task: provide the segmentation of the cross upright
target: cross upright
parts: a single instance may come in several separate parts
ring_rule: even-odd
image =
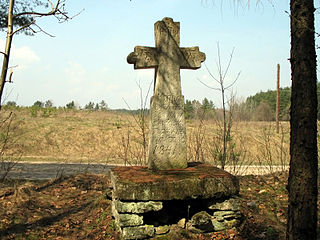
[[[154,26],[155,34],[155,47],[136,46],[133,52],[128,55],[127,60],[129,64],[134,64],[134,69],[138,69],[155,68],[155,73],[154,94],[151,99],[150,110],[149,145],[148,165],[151,170],[160,170],[180,168],[187,168],[186,133],[184,111],[184,98],[181,92],[180,69],[197,69],[201,67],[201,62],[205,61],[205,54],[199,51],[199,47],[194,47],[184,48],[180,47],[180,22],[175,22],[170,18],[165,18],[161,21],[156,22]]]

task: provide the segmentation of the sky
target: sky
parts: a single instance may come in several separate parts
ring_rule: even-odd
[[[186,99],[202,101],[205,97],[213,101],[217,107],[221,107],[220,92],[207,87],[203,83],[214,88],[219,87],[210,75],[218,76],[217,64],[218,60],[217,45],[219,44],[221,61],[223,69],[227,66],[232,50],[234,49],[231,65],[225,80],[226,85],[233,82],[240,71],[240,75],[232,90],[236,95],[237,99],[242,100],[261,91],[276,89],[277,64],[280,64],[280,87],[287,87],[291,85],[289,64],[290,46],[289,0],[265,0],[256,5],[256,1],[250,1],[249,7],[246,0],[240,1],[226,0],[222,3],[218,0],[117,0],[67,0],[66,6],[70,16],[82,12],[70,21],[60,24],[52,17],[38,19],[38,25],[55,38],[42,33],[31,36],[20,34],[14,36],[10,66],[14,66],[13,83],[7,84],[5,91],[5,101],[15,101],[18,105],[29,106],[38,100],[42,101],[51,100],[55,106],[64,106],[72,100],[82,107],[90,101],[98,103],[104,100],[111,109],[126,108],[135,109],[141,107],[140,88],[144,99],[154,78],[154,69],[134,70],[132,65],[127,63],[126,59],[128,54],[133,51],[136,45],[154,47],[154,23],[166,17],[171,17],[175,21],[180,22],[180,47],[199,46],[200,50],[206,54],[206,60],[198,70],[181,70],[182,93]],[[3,31],[0,35],[0,45],[4,46],[6,36]],[[151,88],[148,97],[153,94]],[[148,107],[150,98],[146,99]]]

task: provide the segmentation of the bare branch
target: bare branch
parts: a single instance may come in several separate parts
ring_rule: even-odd
[[[149,95],[150,91],[153,81],[154,80],[152,80],[149,85],[149,87],[147,93],[145,97],[145,99],[143,102],[143,96],[142,96],[143,94],[142,89],[140,83],[139,84],[136,80],[136,83],[140,91],[140,101],[141,99],[140,105],[142,109],[140,110],[143,111],[143,115],[146,109],[146,102],[148,101],[146,101]],[[133,117],[138,126],[140,125],[139,122],[134,115],[133,113],[132,115]],[[130,110],[132,110],[129,105],[124,98],[122,98],[125,103],[129,109]]]
[[[52,16],[53,16],[61,23],[65,22],[74,18],[81,14],[84,10],[83,8],[80,12],[79,12],[71,17],[68,16],[68,12],[66,12],[65,7],[65,3],[64,5],[65,0],[61,1],[62,0],[58,0],[56,4],[54,6],[52,2],[53,1],[48,0],[51,6],[51,11],[47,12],[35,12],[37,11],[22,12],[14,15],[14,18],[20,17],[22,16],[29,15],[35,18],[39,17]]]
[[[53,4],[51,0],[48,0],[48,1],[50,4],[52,9],[54,9],[54,8]]]
[[[143,108],[146,109],[147,98],[148,98],[151,88],[153,82],[153,78],[149,85],[147,93],[145,97],[144,104]]]
[[[59,12],[60,12],[60,9],[59,9],[61,2],[61,0],[58,0],[55,6],[53,8],[52,2],[48,1],[51,3],[52,7],[51,11],[44,13],[32,11],[28,12],[23,12],[16,14],[13,15],[13,18],[15,18],[26,15],[39,16],[47,16],[54,15]]]
[[[41,17],[45,16],[49,16],[54,15],[59,11],[57,10],[53,10],[55,11],[51,11],[46,13],[34,12],[35,11],[29,12],[25,12],[19,13],[15,15],[14,14],[14,18],[15,18],[26,15],[37,16],[41,16]]]
[[[33,21],[27,24],[26,24],[23,26],[15,30],[12,34],[13,35],[16,33],[29,27],[33,24],[35,24],[35,20],[33,20]]]
[[[139,120],[137,119],[133,112],[131,114],[134,119],[135,123],[136,121],[137,126],[140,126]],[[131,112],[132,110],[130,106],[124,98],[122,98],[125,103],[129,109]]]
[[[237,77],[235,79],[231,84],[224,88],[227,89],[228,89],[234,85],[238,79],[241,73],[241,70],[237,75]]]
[[[30,27],[31,30],[35,33],[43,32],[45,34],[51,37],[56,37],[54,35],[50,34],[42,29],[40,26],[35,23],[32,25],[35,25],[39,30],[40,31],[35,31],[34,29]]]
[[[220,83],[218,79],[214,77],[216,76],[213,76],[213,75],[208,68],[205,62],[204,64],[210,76],[218,83]]]
[[[214,90],[220,91],[220,89],[219,88],[215,88],[211,86],[210,86],[203,82],[198,78],[197,79],[198,81],[207,87]]]
[[[223,76],[223,72],[221,62],[221,58],[220,51],[219,42],[217,42],[217,47],[218,57],[218,61],[217,66],[219,74],[219,84],[223,85],[224,78],[221,76]]]
[[[13,71],[11,70],[9,77],[9,78],[6,82],[12,83],[12,79]]]
[[[235,49],[234,47],[231,53],[227,67],[224,74],[223,78],[224,80],[227,74],[232,61],[234,50]]]
[[[33,21],[24,25],[17,29],[12,33],[12,35],[16,33],[26,29],[29,28],[29,30],[35,34],[41,32],[42,32],[51,37],[55,37],[54,35],[50,34],[42,29],[39,25],[36,25],[36,19],[40,17],[52,16],[56,18],[57,19],[59,23],[63,23],[69,20],[71,20],[81,14],[84,10],[83,8],[80,12],[79,12],[71,17],[68,16],[68,12],[66,12],[65,7],[65,3],[64,5],[65,0],[58,0],[55,5],[53,4],[51,0],[48,0],[51,7],[51,11],[47,12],[41,12],[31,11],[23,12],[16,14],[13,15],[13,18],[17,18],[23,16],[30,15],[33,19]],[[30,26],[35,25],[40,30],[35,30]]]
[[[71,20],[76,17],[80,15],[81,13],[85,11],[84,7],[82,10],[75,14],[71,17],[70,18],[69,16],[67,20]]]

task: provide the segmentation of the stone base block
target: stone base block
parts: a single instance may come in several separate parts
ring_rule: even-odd
[[[197,233],[203,233],[219,231],[237,226],[241,222],[240,204],[239,199],[235,197],[239,191],[239,184],[236,178],[230,174],[213,166],[205,164],[191,164],[185,169],[165,170],[154,172],[145,167],[118,167],[112,170],[111,176],[112,194],[112,212],[117,226],[121,231],[123,239],[147,239],[157,236],[169,234],[172,229],[181,228],[186,228],[192,232]]]
[[[220,169],[212,165],[204,164],[190,163],[186,169],[179,169],[163,170],[154,172],[145,167],[136,166],[132,167],[116,167],[111,172],[111,185],[113,189],[113,199],[117,199],[129,201],[150,201],[173,200],[198,199],[205,199],[212,198],[214,199],[225,198],[239,193],[239,183],[236,177],[227,172]]]

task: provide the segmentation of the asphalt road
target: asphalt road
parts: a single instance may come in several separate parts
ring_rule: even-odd
[[[81,173],[87,173],[102,174],[109,175],[112,168],[116,166],[112,165],[100,164],[66,163],[20,163],[15,164],[8,173],[7,177],[13,179],[43,180],[55,179],[61,176],[66,176],[75,175]],[[251,174],[256,175],[262,175],[271,173],[279,171],[288,170],[288,166],[269,166],[247,165],[242,165],[235,168],[232,166],[226,166],[225,170],[233,174],[238,175],[247,175]],[[10,167],[9,163],[0,163],[0,178],[2,177],[8,167]]]
[[[81,173],[88,173],[103,174],[110,175],[110,170],[113,166],[102,164],[84,164],[76,163],[72,164],[66,163],[16,163],[8,173],[7,177],[13,179],[43,180],[55,179],[61,176],[66,176],[75,175]],[[9,163],[0,163],[1,167],[0,173],[0,177],[2,177],[8,167],[10,167]]]

